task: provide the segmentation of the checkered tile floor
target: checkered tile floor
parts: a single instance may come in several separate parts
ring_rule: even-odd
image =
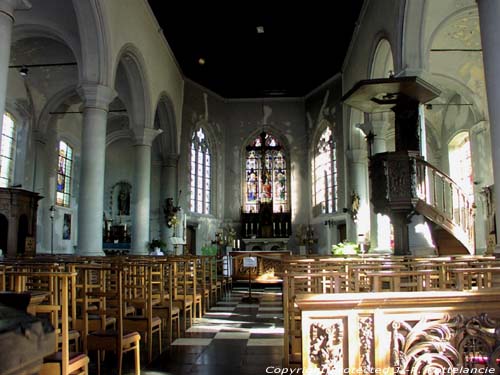
[[[234,288],[232,292],[214,306],[186,332],[183,338],[176,339],[171,347],[141,373],[146,375],[175,374],[264,374],[267,366],[281,366],[283,357],[283,314],[281,288],[252,289],[252,297],[259,298],[257,303],[242,303],[242,298],[248,295],[246,288]]]

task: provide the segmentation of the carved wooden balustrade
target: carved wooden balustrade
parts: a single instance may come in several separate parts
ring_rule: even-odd
[[[416,374],[420,375],[466,373],[485,374],[500,373],[500,288],[475,292],[431,292],[375,293],[308,295],[297,295],[296,303],[302,312],[302,372],[310,375],[355,373],[360,374]]]
[[[309,298],[314,299],[321,295],[331,294],[331,298],[341,300],[350,294],[360,295],[364,292],[385,294],[387,298],[403,293],[418,293],[422,291],[436,291],[457,290],[464,291],[492,289],[500,285],[500,262],[491,257],[483,256],[458,256],[454,257],[393,257],[387,258],[383,257],[319,258],[288,257],[284,259],[283,289],[284,311],[284,366],[301,366],[303,353],[303,313],[298,302],[299,298],[305,299]]]

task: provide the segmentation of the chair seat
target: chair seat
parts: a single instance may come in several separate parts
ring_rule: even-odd
[[[127,322],[138,322],[147,321],[148,318],[143,316],[129,316],[131,317],[126,317],[123,319],[124,325],[127,325]],[[153,327],[154,326],[161,323],[161,318],[157,316],[154,316],[153,315],[151,323]]]
[[[89,321],[88,319],[89,328],[88,326],[89,331],[95,331],[101,329],[101,317],[98,315],[89,315]],[[73,325],[75,329],[80,331],[83,330],[83,321],[80,319],[76,319],[76,320]],[[114,317],[106,317],[106,327],[117,324],[116,323],[116,318]]]
[[[137,309],[143,309],[146,304],[146,302],[144,298],[135,298],[137,299],[132,299],[128,300],[128,303]],[[161,303],[161,299],[158,297],[156,297],[152,299],[152,304],[153,306],[157,304]]]
[[[69,355],[69,363],[70,365],[86,358],[88,359],[87,355],[84,353],[74,352],[70,352]],[[44,358],[44,363],[56,362],[58,363],[62,362],[62,352],[56,352]]]
[[[153,311],[158,310],[158,312],[164,311],[168,312],[171,308],[171,315],[176,315],[180,313],[180,307],[175,305],[171,307],[170,305],[165,304],[161,304],[153,307]]]
[[[114,330],[106,330],[104,331],[96,331],[89,333],[89,337],[93,336],[94,337],[103,337],[107,338],[112,337],[116,337],[118,336],[118,332]],[[131,338],[135,336],[140,336],[139,332],[133,331],[126,331],[128,332],[123,332],[123,337],[124,339]]]

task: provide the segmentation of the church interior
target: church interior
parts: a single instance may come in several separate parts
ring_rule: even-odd
[[[216,373],[393,374],[500,373],[500,246],[496,180],[500,178],[500,133],[495,124],[500,122],[500,53],[500,3],[496,0],[355,0],[336,2],[325,8],[249,1],[236,5],[171,3],[157,0],[0,0],[0,375],[95,374],[209,374]]]

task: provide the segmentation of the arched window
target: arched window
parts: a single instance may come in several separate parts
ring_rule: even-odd
[[[212,165],[210,145],[204,130],[200,126],[193,134],[191,142],[191,158],[190,162],[191,166],[190,193],[190,211],[202,214],[209,214],[211,210],[211,170]]]
[[[1,138],[0,153],[0,187],[8,187],[11,183],[13,174],[16,140],[16,126],[13,118],[10,114],[6,113],[3,116],[3,122]]]
[[[470,141],[468,132],[460,132],[450,141],[449,146],[450,174],[452,178],[464,191],[472,202],[474,200],[473,191],[473,177],[471,155]]]
[[[59,141],[58,164],[57,175],[56,198],[56,204],[60,206],[66,207],[70,207],[70,202],[72,181],[72,177],[73,149],[68,144],[63,141]]]
[[[244,211],[249,213],[252,212],[259,212],[260,203],[272,203],[273,212],[289,212],[288,172],[287,159],[284,152],[283,147],[273,135],[263,132],[246,147],[245,179],[244,192]],[[265,160],[264,164],[261,160]]]
[[[312,169],[313,173],[314,189],[313,194],[315,207],[320,207],[318,212],[325,213],[331,213],[337,211],[337,176],[336,149],[332,126],[328,124],[321,134],[319,139],[315,146]]]

